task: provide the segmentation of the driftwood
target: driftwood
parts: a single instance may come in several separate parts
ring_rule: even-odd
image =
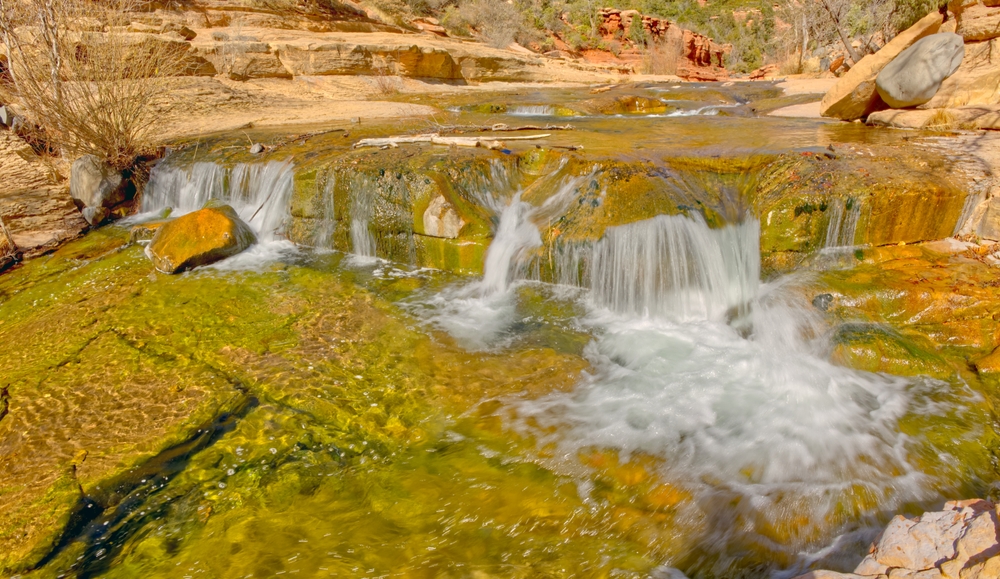
[[[462,126],[445,126],[438,129],[438,133],[454,134],[458,134],[474,132],[513,132],[530,130],[551,131],[573,130],[576,128],[571,125],[522,125],[512,127],[503,123],[498,123],[488,126],[476,126],[472,125]]]
[[[363,139],[354,144],[354,148],[374,147],[391,148],[397,147],[401,144],[422,143],[427,143],[450,146],[477,147],[492,149],[504,149],[504,143],[491,137],[448,137],[435,133],[410,136],[399,136],[395,137]],[[550,134],[541,134],[537,135],[515,136],[506,137],[505,140],[533,140],[545,138],[551,136]]]

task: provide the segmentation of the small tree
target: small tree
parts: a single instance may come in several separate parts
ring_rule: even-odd
[[[167,78],[182,73],[188,47],[185,43],[158,36],[128,33],[129,14],[142,8],[143,0],[0,0],[0,32],[8,60],[8,77],[0,86],[0,99],[20,104],[20,111],[67,155],[94,154],[120,169],[130,167],[137,157],[150,152],[154,147],[162,115],[159,107],[167,102]]]

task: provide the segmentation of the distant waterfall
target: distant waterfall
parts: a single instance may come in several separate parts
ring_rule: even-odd
[[[755,218],[719,229],[710,229],[699,214],[692,218],[679,215],[663,216],[623,226],[609,228],[602,239],[593,246],[590,281],[592,296],[596,303],[619,313],[686,318],[719,319],[733,308],[743,308],[757,297],[760,276],[759,225]]]
[[[533,116],[553,116],[555,111],[553,107],[544,105],[530,105],[526,106],[520,106],[510,107],[506,113],[512,116],[524,116],[528,117]]]
[[[854,247],[855,241],[857,224],[860,216],[860,203],[853,199],[844,200],[836,199],[830,207],[830,215],[823,250],[831,250]]]
[[[172,207],[172,215],[180,215],[200,209],[209,199],[216,199],[232,206],[237,212],[255,231],[262,242],[272,241],[279,237],[288,218],[288,208],[293,186],[294,173],[292,163],[271,162],[266,164],[239,164],[231,168],[212,163],[202,162],[186,167],[178,167],[160,164],[152,171],[142,199],[142,212],[150,212]]]

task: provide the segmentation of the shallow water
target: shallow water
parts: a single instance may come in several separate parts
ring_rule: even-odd
[[[744,578],[789,577],[813,564],[852,569],[877,531],[893,515],[984,492],[996,473],[991,461],[992,417],[983,388],[958,372],[944,379],[867,373],[831,363],[831,328],[810,301],[823,285],[812,273],[761,280],[761,222],[734,203],[730,222],[710,224],[698,214],[666,215],[606,228],[600,238],[560,245],[550,283],[542,283],[535,264],[544,226],[569,209],[592,180],[554,170],[546,186],[554,192],[537,203],[499,168],[470,186],[492,230],[482,276],[465,276],[379,260],[371,223],[384,208],[364,205],[365,196],[334,200],[328,182],[321,212],[347,211],[350,254],[295,246],[283,238],[294,193],[288,163],[194,164],[182,153],[157,170],[143,210],[193,211],[209,197],[232,202],[262,239],[251,251],[179,276],[158,275],[122,227],[108,227],[0,278],[0,337],[32,345],[33,357],[14,347],[0,356],[16,384],[54,394],[81,415],[64,362],[88,351],[85,368],[109,367],[125,377],[120,360],[140,360],[144,367],[179,369],[178,389],[191,388],[190,367],[204,368],[242,401],[144,472],[128,471],[114,501],[101,499],[32,576],[179,577],[638,577]],[[567,143],[586,139],[589,152],[662,156],[696,151],[773,149],[896,139],[890,134],[823,122],[728,117],[574,118],[577,129],[557,136]],[[696,103],[685,110],[744,104],[762,95],[710,92],[710,87],[647,87],[663,98]],[[846,205],[824,231],[829,249],[850,246],[855,223]],[[165,388],[149,398],[150,415],[173,404],[176,390]],[[54,425],[41,449],[73,438],[73,431]],[[527,107],[556,98],[521,94],[508,104]],[[352,187],[379,187],[359,175]],[[508,116],[554,111],[513,109]]]

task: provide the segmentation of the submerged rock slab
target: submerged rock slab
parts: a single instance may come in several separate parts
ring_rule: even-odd
[[[243,222],[232,208],[226,205],[208,207],[183,216],[159,228],[145,252],[158,270],[165,273],[176,273],[202,265],[206,265],[236,254],[246,249],[256,241],[256,236],[247,224]]]

